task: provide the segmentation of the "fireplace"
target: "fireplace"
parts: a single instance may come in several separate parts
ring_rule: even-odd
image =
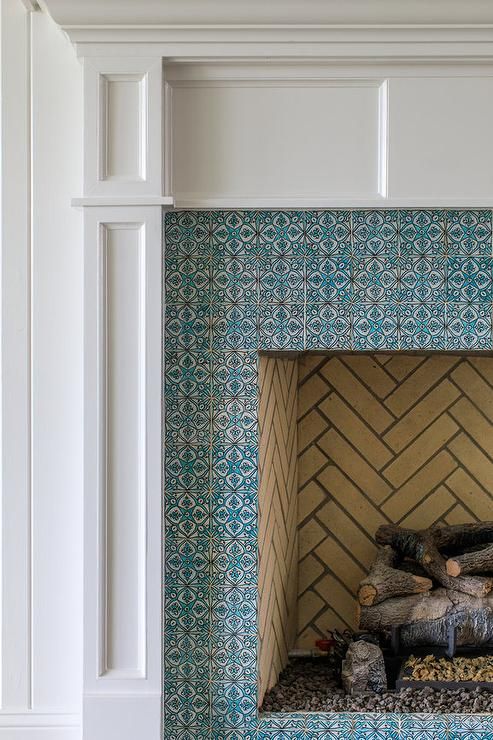
[[[379,392],[363,379],[365,370],[404,388],[406,373],[418,377],[428,363],[437,375],[428,387],[431,392],[461,367],[482,377],[477,363],[492,349],[491,211],[344,211],[188,211],[167,213],[165,224],[165,401],[166,423],[165,450],[165,725],[178,721],[190,728],[208,725],[218,736],[228,728],[234,738],[256,728],[331,729],[337,738],[349,730],[372,731],[377,725],[389,731],[405,722],[398,713],[355,718],[338,712],[309,717],[259,715],[257,674],[262,665],[264,646],[274,655],[268,608],[257,608],[257,588],[272,570],[256,564],[259,545],[272,542],[274,529],[256,516],[266,470],[259,485],[258,469],[264,461],[268,476],[282,476],[277,459],[270,463],[258,435],[259,405],[259,361],[262,383],[262,354],[289,353],[272,360],[284,373],[285,418],[291,425],[283,440],[292,454],[294,406],[288,404],[296,386],[294,366],[296,352],[321,352],[306,358],[308,380],[325,369],[336,389],[348,377],[357,379],[366,401],[352,404],[368,436],[385,434],[384,414],[405,414],[408,390],[396,392],[389,411],[377,400]],[[336,514],[358,533],[349,556],[347,542],[338,552],[334,538],[325,538],[331,572],[320,576],[334,578],[324,598],[316,594],[316,569],[302,595],[311,593],[312,613],[300,633],[293,620],[284,621],[286,639],[309,644],[318,629],[317,616],[339,588],[342,597],[333,603],[333,621],[350,623],[346,583],[341,583],[340,561],[348,563],[347,578],[363,575],[361,542],[370,554],[374,546],[361,525],[366,511],[351,512],[351,493],[327,518],[329,525]],[[392,497],[417,472],[411,459],[406,466],[389,461],[389,479],[380,478],[374,490],[378,505],[372,516],[393,519],[384,510],[400,509],[399,497]],[[368,448],[365,472],[378,478],[376,456],[404,454],[416,431],[411,423],[406,436]],[[427,425],[418,413],[418,424],[426,425],[422,435],[443,425],[431,457],[440,458],[441,447],[459,433],[459,423],[442,412]],[[438,490],[438,509],[422,516],[459,517],[466,508],[451,489]],[[309,481],[329,467],[325,458],[318,471],[316,444],[298,463],[298,472]],[[365,476],[354,464],[350,444],[339,444],[339,476],[350,459],[354,475]],[[302,521],[316,540],[319,523],[310,516],[316,491]],[[285,507],[287,529],[296,533],[298,506]],[[297,545],[310,554],[316,547],[300,526]],[[296,464],[285,472],[286,490],[293,492]],[[294,545],[282,566],[285,573],[296,560]],[[406,516],[418,517],[420,493],[414,490],[416,502]],[[316,426],[309,423],[304,433],[310,446]],[[432,719],[436,726],[449,726],[448,716]],[[263,672],[264,688],[274,679],[277,668],[269,675]],[[360,417],[370,400],[371,417],[364,422]],[[263,650],[257,659],[258,625]],[[286,592],[286,603],[294,604],[296,594]],[[458,355],[484,352],[476,359]],[[348,489],[358,484],[345,475]],[[332,401],[331,415],[341,411]],[[339,351],[343,356],[324,356]]]
[[[343,353],[334,355],[301,354],[299,358],[261,355],[259,367],[259,701],[274,683],[292,655],[314,653],[331,632],[366,630],[403,656],[426,645],[444,652],[465,646],[491,651],[490,571],[489,550],[478,547],[491,541],[491,526],[480,523],[491,518],[491,457],[493,357],[442,353]],[[304,690],[299,661],[290,671],[292,708],[310,707],[309,690]],[[290,692],[284,683],[267,698],[265,707],[289,706]],[[311,687],[318,673],[308,661],[306,683]],[[326,687],[317,693],[326,695],[330,670],[325,668]],[[473,695],[463,709],[474,705]],[[464,546],[467,552],[454,559]]]

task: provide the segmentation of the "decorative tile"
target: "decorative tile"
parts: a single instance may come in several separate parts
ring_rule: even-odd
[[[212,454],[213,458],[212,467],[212,483],[214,490],[220,491],[248,490],[257,485],[257,465],[258,451],[256,445],[231,445],[227,446],[220,445],[213,447]]]
[[[354,740],[366,740],[370,737],[374,740],[398,740],[399,734],[397,716],[389,713],[380,715],[362,714],[356,716],[354,720]]]
[[[231,351],[223,353],[214,353],[213,358],[214,373],[212,375],[212,393],[214,397],[233,396],[238,396],[252,398],[257,398],[258,392],[258,355],[256,351],[250,352]]]
[[[212,346],[214,350],[239,349],[243,350],[256,348],[257,342],[257,306],[242,304],[214,304],[212,312]]]
[[[448,737],[448,720],[447,715],[413,714],[402,714],[398,715],[399,721],[398,725],[400,733],[400,737],[412,740],[441,740]]]
[[[203,304],[208,302],[211,289],[211,267],[209,258],[197,258],[188,257],[184,258],[166,259],[165,282],[165,287],[167,299],[170,303],[194,303]]]
[[[300,350],[304,348],[304,306],[288,304],[272,304],[260,306],[259,329],[259,348],[275,350]]]
[[[305,216],[303,211],[261,211],[258,218],[259,230],[259,252],[261,256],[280,255],[299,256],[305,254]]]
[[[267,729],[271,732],[278,729],[295,730],[300,730],[305,729],[306,723],[308,718],[314,716],[314,715],[298,712],[284,713],[280,712],[276,713],[273,712],[269,713],[264,713],[259,715],[259,729]]]
[[[211,560],[210,549],[210,542],[208,538],[174,538],[168,537],[165,543],[165,563],[166,582],[170,585],[193,585],[202,586],[210,583],[210,564]]]
[[[403,257],[400,264],[400,281],[399,300],[406,303],[424,303],[434,301],[446,301],[446,266],[445,257],[428,257],[411,255]]]
[[[242,255],[247,256],[256,254],[258,247],[258,216],[256,211],[213,211],[212,216],[212,244],[213,254],[234,255]]]
[[[479,257],[484,256],[492,256],[492,210],[451,210],[446,212],[446,229],[449,254],[459,254]]]
[[[200,351],[174,351],[165,353],[164,363],[165,380],[164,387],[165,397],[183,396],[204,398],[209,395],[211,383],[211,353]]]
[[[212,723],[213,729],[231,728],[249,724],[256,718],[256,682],[215,682],[211,683],[212,713]]]
[[[260,304],[278,302],[298,303],[304,301],[305,279],[305,261],[301,258],[294,258],[275,257],[260,260],[260,293],[259,298]]]
[[[351,264],[350,257],[346,255],[334,255],[333,257],[319,258],[311,258],[307,260],[306,281],[306,302],[311,303],[328,303],[338,301],[347,301],[351,299],[353,291],[351,276]]]
[[[166,419],[165,430],[165,440],[166,444],[175,442],[200,444],[207,443],[210,435],[210,406],[208,398],[203,399],[196,397],[179,397],[166,399],[165,408]]]
[[[491,304],[483,304],[449,303],[446,308],[446,320],[447,332],[446,343],[447,349],[490,349],[492,345],[492,315]]]
[[[189,304],[177,305],[166,305],[165,318],[165,341],[167,350],[205,350],[209,349],[211,319],[209,306]]]
[[[186,490],[171,492],[167,495],[165,514],[165,537],[203,537],[209,533],[209,500],[207,492]]]
[[[354,350],[385,349],[399,349],[398,319],[398,308],[396,304],[383,303],[355,304],[353,308],[353,346]]]
[[[211,675],[213,681],[256,681],[257,673],[256,659],[257,655],[257,635],[251,635],[225,634],[221,632],[213,632],[211,644]],[[235,657],[234,661],[230,660],[231,655]]]
[[[212,547],[212,566],[215,582],[220,585],[241,585],[250,586],[256,584],[257,552],[257,543],[255,538],[214,540]]]
[[[173,257],[205,256],[210,253],[210,231],[211,213],[207,211],[170,211],[165,214],[164,245],[164,253],[166,259]]]
[[[253,635],[257,635],[257,587],[243,586],[235,587],[213,587],[211,592],[212,608],[212,632],[230,632]]]
[[[493,286],[492,282],[493,274],[493,260],[488,257],[479,258],[473,257],[454,256],[449,258],[447,268],[447,299],[452,302],[491,302],[493,298]]]
[[[214,444],[257,444],[258,438],[258,400],[251,398],[227,398],[213,400],[213,438]]]
[[[212,534],[217,539],[224,538],[253,537],[257,536],[258,529],[257,524],[257,505],[256,498],[250,489],[246,491],[222,491],[214,492],[212,502]]]
[[[167,645],[168,636],[178,632],[198,633],[203,634],[209,625],[209,591],[207,587],[194,585],[187,586],[179,585],[171,586],[166,580],[164,595],[164,624],[165,636]]]
[[[425,303],[419,304],[403,303],[398,308],[400,343],[400,350],[428,349],[433,350],[446,349],[446,327],[445,306],[443,302],[438,304],[432,303]]]
[[[353,255],[358,256],[371,255],[385,257],[398,256],[398,211],[390,210],[376,210],[360,211],[356,210],[352,212]]]
[[[351,251],[351,212],[347,211],[310,211],[305,213],[307,254],[320,255],[349,255]]]
[[[220,303],[256,303],[258,299],[258,262],[255,257],[243,257],[229,256],[215,259],[212,264],[212,287],[211,296],[213,301]]]
[[[174,681],[164,681],[163,691],[164,701],[164,723],[174,719],[176,725],[203,727],[208,725],[209,693],[209,686],[207,682],[199,681]]]
[[[200,445],[196,446],[190,445],[176,445],[165,447],[165,485],[167,491],[181,490],[185,489],[192,490],[201,490],[208,485],[209,479],[209,450],[208,446]]]
[[[401,256],[411,254],[426,256],[442,255],[446,252],[445,237],[445,216],[442,210],[401,210],[399,214],[400,236],[400,248]]]
[[[200,635],[192,635],[188,633],[177,633],[167,639],[164,657],[164,680],[207,680],[210,672],[210,658],[208,646],[207,633]]]
[[[311,713],[306,716],[306,729],[319,732],[323,731],[327,732],[327,736],[330,738],[332,733],[334,738],[339,737],[347,738],[349,734],[353,731],[355,722],[355,715],[348,713],[341,714],[337,713],[320,712],[318,713]]]
[[[395,300],[398,287],[398,272],[397,261],[384,257],[359,258],[354,265],[353,270],[353,290],[354,300],[358,302],[385,302],[391,300]]]
[[[349,303],[333,303],[331,304],[308,304],[306,308],[306,349],[351,349],[352,341],[351,322],[352,308]]]

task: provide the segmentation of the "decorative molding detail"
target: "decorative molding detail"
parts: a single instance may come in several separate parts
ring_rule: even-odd
[[[84,65],[85,115],[84,138],[84,196],[101,197],[162,196],[162,111],[161,107],[162,91],[162,58],[103,58],[86,59]]]
[[[96,197],[78,197],[72,198],[71,204],[75,207],[121,207],[138,206],[142,207],[149,206],[154,206],[171,207],[175,204],[172,196],[142,197]]]
[[[86,354],[85,424],[86,462],[84,538],[85,544],[85,618],[84,727],[102,713],[108,716],[121,711],[113,701],[130,693],[147,705],[150,696],[159,695],[161,670],[160,576],[161,570],[161,463],[160,370],[161,318],[156,308],[161,302],[161,207],[85,208]],[[103,733],[106,724],[94,728]],[[159,731],[159,710],[155,732]]]

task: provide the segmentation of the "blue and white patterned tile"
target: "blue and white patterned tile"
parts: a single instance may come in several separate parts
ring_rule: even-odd
[[[330,304],[306,304],[306,350],[318,349],[322,350],[327,349],[351,349],[352,343],[351,318],[352,314],[352,306],[348,303],[334,303]]]
[[[398,257],[398,211],[390,210],[365,210],[361,211],[355,210],[352,214],[352,229],[353,247],[352,251],[355,257],[368,256],[379,256],[383,258]]]
[[[210,403],[208,398],[202,399],[198,397],[185,397],[180,396],[173,398],[167,398],[165,404],[165,416],[166,420],[164,440],[166,444],[180,443],[199,444],[209,443],[210,435]]]
[[[198,258],[187,257],[183,258],[168,258],[165,263],[165,290],[168,303],[206,304],[209,300],[211,291],[211,266],[210,259],[206,257]]]
[[[256,701],[257,697],[257,689],[256,682],[248,681],[244,682],[211,682],[211,712],[213,729],[231,728],[251,725],[255,722],[257,715]]]
[[[171,211],[165,214],[164,243],[164,251],[166,259],[173,257],[200,257],[210,254],[211,211]]]
[[[256,681],[257,677],[257,635],[231,634],[218,631],[212,633],[211,646],[211,663],[210,668],[212,681]],[[230,660],[233,655],[235,660]]]
[[[396,299],[399,283],[399,277],[398,264],[397,260],[384,257],[365,257],[357,260],[353,267],[353,297],[355,302],[365,302],[370,303],[391,301]]]
[[[406,303],[424,303],[434,301],[446,301],[446,258],[442,256],[427,257],[407,255],[400,260],[399,293],[399,301]]]
[[[321,712],[317,713],[310,713],[306,715],[306,726],[307,730],[319,732],[326,731],[329,738],[331,733],[334,738],[346,738],[350,736],[354,729],[356,718],[357,715],[349,713],[338,713]]]
[[[258,250],[258,213],[254,211],[213,211],[211,219],[212,234],[211,239],[213,255],[254,256]]]
[[[213,587],[211,591],[212,615],[212,632],[235,633],[257,635],[257,590],[255,586],[241,586],[232,587]]]
[[[257,538],[237,538],[228,540],[224,539],[218,540],[214,539],[212,543],[212,572],[214,582],[219,585],[232,586],[240,585],[253,586],[257,580]]]
[[[258,302],[258,287],[259,275],[258,260],[253,256],[247,257],[225,256],[227,257],[214,258],[212,264],[212,281],[211,300],[218,303],[238,303],[249,304]]]
[[[165,487],[168,492],[178,490],[202,490],[209,486],[209,447],[205,445],[194,446],[190,445],[171,445],[165,447]]]
[[[302,350],[304,346],[304,323],[305,313],[303,304],[283,304],[276,304],[260,305],[259,315],[259,348],[271,350]]]
[[[167,350],[208,350],[210,342],[211,318],[210,307],[206,305],[184,304],[172,304],[166,306],[165,315],[165,342]]]
[[[215,491],[251,490],[257,486],[257,472],[258,450],[256,445],[231,445],[215,445],[212,451],[213,462],[212,467],[212,486]]]
[[[204,398],[210,394],[212,373],[211,354],[206,351],[173,351],[165,353],[164,362],[164,393],[166,398],[181,396]]]
[[[406,303],[400,304],[398,310],[400,341],[400,349],[411,351],[419,349],[442,350],[446,348],[446,314],[444,302],[435,304],[431,303],[416,304]]]
[[[358,714],[354,719],[354,740],[367,740],[367,738],[372,738],[372,740],[398,740],[399,736],[399,724],[396,714]]]
[[[212,347],[215,351],[222,350],[245,350],[257,348],[257,304],[214,304],[212,310]]]
[[[425,256],[443,255],[446,251],[445,224],[445,213],[440,210],[401,210],[399,215],[400,250],[401,256],[411,254]]]
[[[256,537],[258,533],[257,518],[257,498],[250,489],[246,491],[216,491],[212,492],[211,511],[211,522],[212,534],[216,539],[246,537]]]
[[[184,631],[203,634],[209,627],[210,605],[210,596],[209,589],[205,586],[198,586],[194,584],[189,586],[177,585],[172,586],[166,582],[164,593],[164,628],[166,644],[169,636]]]
[[[164,682],[163,690],[164,702],[163,710],[164,714],[163,721],[169,725],[173,718],[177,726],[182,725],[186,726],[205,727],[209,726],[209,683],[204,681],[175,681]]]
[[[349,301],[353,294],[352,271],[350,256],[345,255],[335,255],[331,257],[311,258],[307,259],[306,288],[306,303],[329,303],[339,301]]]
[[[224,728],[218,729],[217,725],[212,731],[210,740],[258,740],[256,729],[242,728]]]
[[[230,351],[222,353],[215,352],[212,359],[214,370],[212,377],[212,393],[213,397],[235,396],[253,398],[257,398],[258,392],[258,355],[256,351],[245,352],[237,351]]]
[[[258,400],[254,398],[242,398],[238,397],[226,398],[214,398],[213,403],[213,411],[212,428],[214,444],[258,444]]]
[[[164,671],[163,675],[165,681],[182,680],[209,680],[211,655],[209,649],[207,632],[200,634],[181,633],[177,633],[167,638],[164,653]]]
[[[163,724],[163,740],[212,740],[212,736],[208,727],[180,726],[174,719],[168,719]]]
[[[301,712],[276,712],[278,713],[270,712],[271,713],[260,713],[258,723],[259,729],[264,729],[272,732],[272,731],[280,729],[289,730],[302,730],[306,729],[307,719],[312,715]]]
[[[335,211],[309,211],[305,213],[306,227],[306,250],[308,255],[351,255],[351,211]]]
[[[168,537],[165,542],[166,581],[170,586],[185,585],[195,585],[199,586],[210,585],[211,577],[211,555],[210,541],[209,537],[197,538],[174,538]]]
[[[431,714],[403,714],[399,715],[395,715],[398,719],[398,725],[400,734],[400,738],[408,740],[443,740],[448,737],[449,724],[447,715]]]
[[[488,257],[478,258],[474,257],[455,256],[448,258],[447,271],[447,299],[451,302],[491,302],[493,298],[493,260]]]
[[[484,256],[492,256],[492,210],[448,210],[446,214],[446,229],[449,254],[459,254],[479,257]]]
[[[303,302],[305,297],[305,282],[306,278],[305,267],[305,259],[298,257],[267,257],[260,260],[260,286],[259,299],[261,304],[278,302],[297,303]]]
[[[477,714],[475,715],[459,714],[448,715],[449,727],[448,731],[450,740],[483,740],[493,738],[493,715]]]
[[[165,537],[204,537],[210,533],[209,503],[208,491],[174,491],[167,494],[164,521]]]
[[[446,345],[447,349],[471,350],[486,349],[491,349],[493,345],[492,340],[492,311],[491,304],[463,303],[448,303],[446,309],[446,322],[447,328]]]
[[[358,350],[399,350],[398,311],[397,304],[380,302],[371,304],[353,304],[353,349]]]
[[[278,255],[299,256],[304,255],[306,251],[305,240],[305,216],[303,211],[260,211],[258,217],[259,239],[259,255],[264,256]]]

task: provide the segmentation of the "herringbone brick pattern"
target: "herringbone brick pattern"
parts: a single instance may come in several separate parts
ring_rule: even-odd
[[[259,703],[267,689],[276,683],[280,671],[287,663],[288,651],[295,644],[297,621],[297,581],[296,577],[298,556],[297,519],[297,494],[298,486],[297,463],[297,360],[261,356],[259,368],[259,661]]]
[[[441,355],[371,355],[355,354],[329,357],[308,356],[299,360],[298,448],[299,452],[299,576],[298,647],[312,646],[315,639],[329,628],[355,627],[355,592],[375,554],[374,532],[381,523],[392,522],[413,528],[427,527],[436,522],[454,523],[493,519],[493,357]]]

